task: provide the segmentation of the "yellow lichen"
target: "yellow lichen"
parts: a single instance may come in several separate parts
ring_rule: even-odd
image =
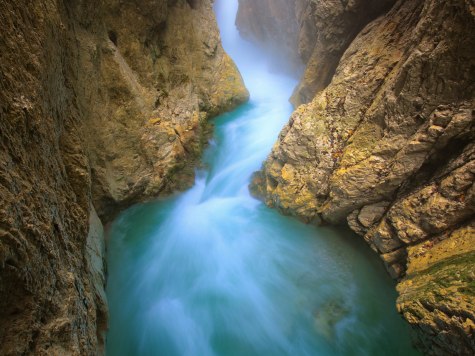
[[[160,117],[154,117],[156,118],[151,118],[148,120],[148,124],[151,125],[153,125],[160,124],[162,120]]]

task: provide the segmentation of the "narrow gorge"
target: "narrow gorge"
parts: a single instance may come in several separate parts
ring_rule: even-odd
[[[270,206],[308,222],[346,224],[357,233],[380,255],[392,277],[398,280],[398,309],[418,333],[418,347],[430,354],[472,354],[475,348],[475,229],[474,147],[475,11],[473,2],[428,0],[386,1],[357,0],[353,1],[242,1],[238,21],[244,36],[260,41],[287,44],[286,51],[293,53],[306,64],[305,74],[291,97],[297,107],[261,170],[254,177],[251,189]],[[275,26],[289,31],[276,32]]]
[[[475,5],[472,0],[77,0],[39,0],[35,2],[0,0],[0,155],[0,355],[418,355],[470,355],[475,353],[475,132],[474,128],[475,58]]]
[[[103,226],[112,220],[118,212],[132,204],[188,187],[193,183],[194,168],[209,137],[209,119],[247,100],[248,93],[234,64],[222,48],[210,1],[160,0],[147,1],[91,0],[68,1],[40,0],[35,2],[2,0],[0,18],[2,33],[0,40],[0,127],[1,141],[0,198],[0,355],[91,355],[103,353],[108,319],[105,285]]]

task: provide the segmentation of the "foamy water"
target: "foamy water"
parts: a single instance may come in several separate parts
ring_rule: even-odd
[[[113,223],[109,235],[108,258],[108,297],[110,305],[110,328],[107,339],[107,354],[111,356],[130,355],[243,355],[414,355],[409,340],[408,329],[396,312],[394,286],[378,260],[360,238],[346,231],[309,226],[278,214],[250,196],[247,188],[251,174],[261,166],[292,110],[288,101],[297,79],[271,72],[265,53],[240,38],[234,26],[237,1],[217,0],[215,7],[224,47],[236,62],[251,94],[250,102],[216,120],[215,135],[203,158],[210,169],[198,173],[194,188],[168,199],[133,207],[125,212]]]

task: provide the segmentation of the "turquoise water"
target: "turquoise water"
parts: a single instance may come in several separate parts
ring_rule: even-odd
[[[225,48],[235,60],[251,93],[250,102],[216,119],[215,134],[204,156],[207,170],[197,172],[196,184],[190,190],[167,199],[135,206],[121,214],[111,226],[108,237],[108,282],[107,291],[110,308],[110,319],[107,340],[107,355],[194,355],[198,356],[217,355],[407,355],[416,354],[410,344],[408,328],[396,312],[394,286],[380,262],[360,238],[345,230],[308,226],[269,209],[249,195],[247,187],[251,173],[258,169],[271,148],[292,110],[287,100],[296,84],[296,79],[272,71],[265,53],[240,39],[233,25],[237,1],[217,0],[215,6]]]

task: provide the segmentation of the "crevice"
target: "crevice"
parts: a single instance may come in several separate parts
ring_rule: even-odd
[[[113,30],[109,30],[108,32],[108,36],[111,42],[117,47],[118,45],[118,37],[117,32]]]

